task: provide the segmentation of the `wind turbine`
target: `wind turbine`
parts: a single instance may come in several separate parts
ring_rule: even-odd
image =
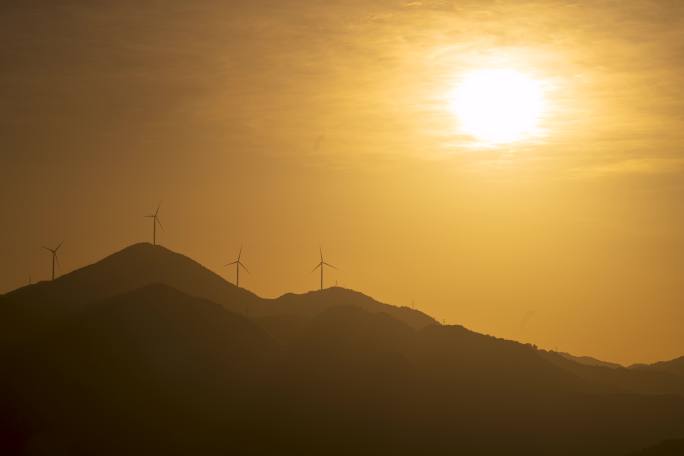
[[[246,272],[250,273],[249,272],[247,268],[241,261],[241,254],[243,249],[241,245],[237,259],[234,261],[225,265],[226,267],[228,266],[235,265],[236,267],[236,285],[239,289],[239,277],[240,267],[244,268]]]
[[[324,267],[326,266],[330,267],[334,269],[338,269],[335,266],[324,261],[323,253],[322,252],[322,248],[319,248],[320,256],[320,261],[315,267],[312,271],[313,272],[320,268],[320,290],[324,290],[323,289],[324,280],[323,282],[324,271]]]
[[[157,224],[159,225],[162,230],[164,230],[163,226],[160,221],[158,215],[160,209],[161,203],[162,202],[160,202],[154,214],[148,215],[144,217],[148,218],[152,218],[153,220],[153,245],[156,245],[156,228]]]
[[[52,274],[51,278],[54,282],[55,276],[55,262],[59,263],[59,261],[57,256],[57,252],[63,244],[62,240],[57,247],[53,249],[43,246],[44,249],[52,253]]]

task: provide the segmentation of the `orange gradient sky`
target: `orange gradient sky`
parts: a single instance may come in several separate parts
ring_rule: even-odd
[[[446,322],[548,348],[625,363],[661,360],[684,355],[684,128],[684,2],[674,1],[350,1],[258,0],[241,5],[218,1],[118,2],[107,4],[74,0],[67,2],[32,1],[0,6],[0,139],[0,292],[49,277],[50,257],[39,247],[65,241],[60,257],[63,274],[132,243],[151,239],[148,215],[162,199],[160,243],[194,258],[232,281],[234,271],[223,267],[244,243],[243,260],[252,272],[241,277],[241,283],[263,297],[316,288],[319,279],[312,271],[322,245],[328,261],[340,267],[326,278],[395,305],[413,305]],[[490,69],[522,73],[543,89],[544,107],[534,133],[512,142],[486,144],[472,136],[452,108],[454,93],[467,74]]]

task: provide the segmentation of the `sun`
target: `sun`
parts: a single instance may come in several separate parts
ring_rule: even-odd
[[[450,110],[456,115],[461,132],[473,137],[481,143],[489,145],[496,145],[516,142],[537,136],[540,132],[539,123],[545,108],[544,94],[541,82],[519,71],[510,69],[481,69],[465,73],[456,89],[449,96]]]

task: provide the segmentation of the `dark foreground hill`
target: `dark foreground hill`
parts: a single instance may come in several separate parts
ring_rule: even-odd
[[[202,299],[190,297],[164,285],[154,285],[96,303],[88,311],[25,347],[6,361],[13,368],[4,377],[6,408],[15,411],[14,432],[18,437],[15,446],[31,454],[76,454],[127,453],[137,448],[183,448],[187,439],[203,441],[206,433],[219,433],[208,424],[217,419],[227,427],[243,418],[232,413],[250,400],[250,391],[261,376],[268,357],[273,357],[276,352],[272,339],[246,318],[226,311],[219,305]],[[215,407],[222,402],[226,409]]]
[[[137,270],[134,290],[127,289],[128,274],[122,270],[116,284],[94,278],[122,260],[97,264],[49,284],[25,288],[0,299],[6,314],[30,328],[34,321],[41,329],[19,338],[6,339],[0,362],[0,454],[329,454],[598,455],[624,455],[664,440],[684,436],[684,396],[641,391],[639,382],[624,380],[622,370],[574,363],[567,358],[518,343],[478,334],[459,326],[423,325],[420,313],[383,304],[349,290],[333,289],[305,295],[287,295],[277,300],[263,300],[222,281],[191,260],[152,247],[169,261],[178,261],[198,277],[176,277],[161,258],[145,265],[162,271]],[[0,322],[3,332],[12,333],[8,319]],[[249,318],[237,311],[253,305]],[[153,279],[163,279],[164,284],[143,283]],[[132,248],[149,252],[149,245]],[[217,304],[208,294],[225,301]]]
[[[667,440],[658,444],[632,454],[631,456],[679,456],[684,455],[684,439],[678,439],[674,440]]]

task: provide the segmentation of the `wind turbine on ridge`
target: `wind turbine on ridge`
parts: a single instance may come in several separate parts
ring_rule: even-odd
[[[63,241],[59,243],[59,244],[56,248],[52,249],[45,246],[43,246],[44,249],[52,253],[52,271],[51,280],[54,281],[55,277],[55,262],[59,263],[57,253],[64,241]]]
[[[320,268],[320,290],[322,291],[324,287],[324,267],[326,266],[330,267],[334,269],[338,269],[337,267],[324,261],[324,257],[322,252],[322,248],[319,247],[320,259],[320,261],[314,268],[311,272],[313,272]]]
[[[156,245],[156,228],[157,224],[159,225],[162,230],[164,230],[163,226],[160,221],[158,215],[160,209],[161,203],[162,202],[160,202],[154,214],[144,216],[147,218],[152,218],[153,220],[153,245]]]
[[[239,277],[240,267],[244,268],[246,272],[250,273],[249,272],[248,268],[241,262],[241,256],[243,248],[241,245],[237,259],[234,261],[225,265],[224,267],[235,265],[236,267],[236,285],[239,289]]]

